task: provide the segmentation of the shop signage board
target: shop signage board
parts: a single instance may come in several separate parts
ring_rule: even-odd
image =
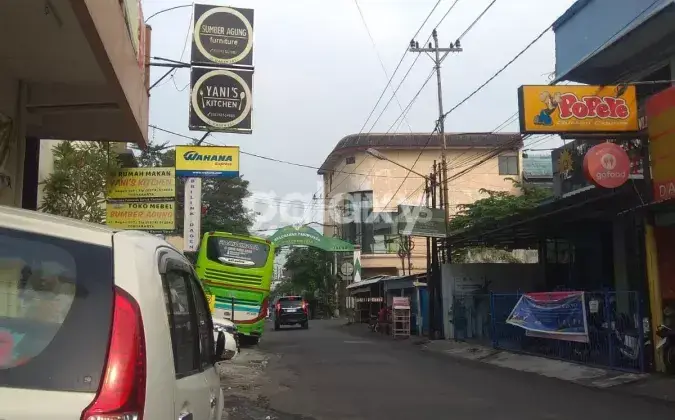
[[[127,168],[116,170],[110,181],[110,187],[108,191],[107,199],[116,201],[137,200],[160,200],[169,198],[173,199],[176,195],[175,169],[172,167],[158,167],[156,168]]]
[[[428,237],[445,238],[446,234],[445,213],[443,209],[435,209],[423,206],[418,206],[398,205],[398,234],[406,236],[415,236]]]
[[[607,142],[596,145],[591,148],[587,151],[583,161],[583,168],[586,178],[596,186],[603,188],[617,188],[624,184],[629,178],[630,174],[631,163],[627,153],[622,147],[616,144]]]
[[[639,128],[636,89],[634,85],[609,86],[575,86],[527,85],[520,87],[518,91],[520,126],[521,133],[528,134],[595,133],[624,132],[637,132]]]
[[[222,67],[229,66],[253,66],[253,52],[254,10],[222,6],[195,4],[193,14],[194,18],[191,63],[201,65],[209,65]]]
[[[410,309],[410,301],[409,297],[393,297],[393,300],[392,305],[393,309]]]
[[[201,236],[201,210],[202,178],[189,177],[185,181],[184,204],[184,230],[183,234],[184,244],[184,251],[189,252],[196,252],[199,248]]]
[[[173,232],[175,228],[175,201],[150,202],[110,202],[106,203],[106,224],[111,227],[117,229],[127,229],[160,232]]]
[[[121,4],[124,8],[124,13],[128,31],[137,59],[140,68],[145,70],[146,58],[146,27],[143,15],[141,1],[139,0],[123,0]]]
[[[654,200],[659,201],[675,198],[675,88],[671,87],[650,97],[646,103],[646,109],[648,121],[649,146],[651,161],[653,189]]]
[[[239,176],[239,147],[235,146],[176,146],[176,176],[183,177],[205,177],[228,178],[235,178]]]
[[[361,277],[361,251],[360,246],[356,246],[354,247],[353,256],[353,265],[354,269],[353,274],[353,282],[359,282],[362,280]]]
[[[252,106],[253,72],[249,70],[231,69],[217,69],[202,67],[192,67],[191,72],[191,88],[189,114],[189,129],[197,131],[226,132],[248,134],[252,133]]]
[[[584,160],[589,150],[599,144],[607,143],[607,140],[595,139],[576,139],[559,148],[553,150],[551,154],[553,177],[554,196],[558,198],[564,197],[577,191],[595,184],[591,182],[584,169]],[[644,175],[641,153],[642,143],[640,139],[624,139],[612,141],[618,145],[628,154],[630,161],[630,170],[629,179],[642,179]]]

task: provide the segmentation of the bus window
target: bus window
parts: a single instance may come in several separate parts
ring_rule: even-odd
[[[207,258],[211,261],[227,265],[243,268],[259,268],[266,265],[270,249],[269,245],[244,240],[222,237],[212,236],[208,239],[207,248]]]

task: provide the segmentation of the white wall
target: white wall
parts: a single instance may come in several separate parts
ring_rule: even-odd
[[[443,300],[442,304],[444,333],[445,338],[454,338],[454,329],[451,321],[452,305],[455,294],[468,294],[475,293],[477,289],[489,283],[488,291],[495,293],[512,293],[536,291],[543,287],[545,279],[543,266],[539,264],[518,264],[485,263],[481,264],[443,264],[442,269],[442,292]]]

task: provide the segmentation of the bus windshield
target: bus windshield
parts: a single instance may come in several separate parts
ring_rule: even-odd
[[[269,245],[245,240],[214,236],[208,238],[207,246],[208,260],[223,264],[243,268],[259,268],[266,265],[270,249]]]

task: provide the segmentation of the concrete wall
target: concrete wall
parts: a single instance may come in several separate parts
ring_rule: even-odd
[[[574,14],[558,24],[555,29],[556,67],[555,71],[556,75],[563,75],[604,44],[615,34],[619,32],[624,33],[639,25],[649,16],[651,11],[659,9],[673,0],[660,0],[643,13],[655,0],[578,0],[571,9],[579,9]]]
[[[0,181],[0,205],[15,206],[20,206],[21,202],[24,159],[25,139],[25,132],[22,113],[18,113],[18,103],[20,86],[18,80],[12,78],[0,72],[0,113],[4,116],[12,119],[13,123],[12,133],[8,139],[4,140],[9,146],[9,153],[4,162],[0,162],[0,174],[8,178],[12,186],[8,186],[4,183]],[[0,137],[0,152],[3,148],[3,139]]]
[[[545,286],[545,275],[543,266],[538,264],[505,264],[493,263],[491,264],[443,264],[442,269],[442,292],[443,300],[442,304],[444,332],[445,338],[454,338],[454,330],[452,320],[453,303],[455,295],[469,295],[476,292],[481,287],[489,283],[487,291],[495,293],[503,293],[508,294],[512,293],[536,291]],[[482,308],[479,312],[486,314],[489,308]]]

